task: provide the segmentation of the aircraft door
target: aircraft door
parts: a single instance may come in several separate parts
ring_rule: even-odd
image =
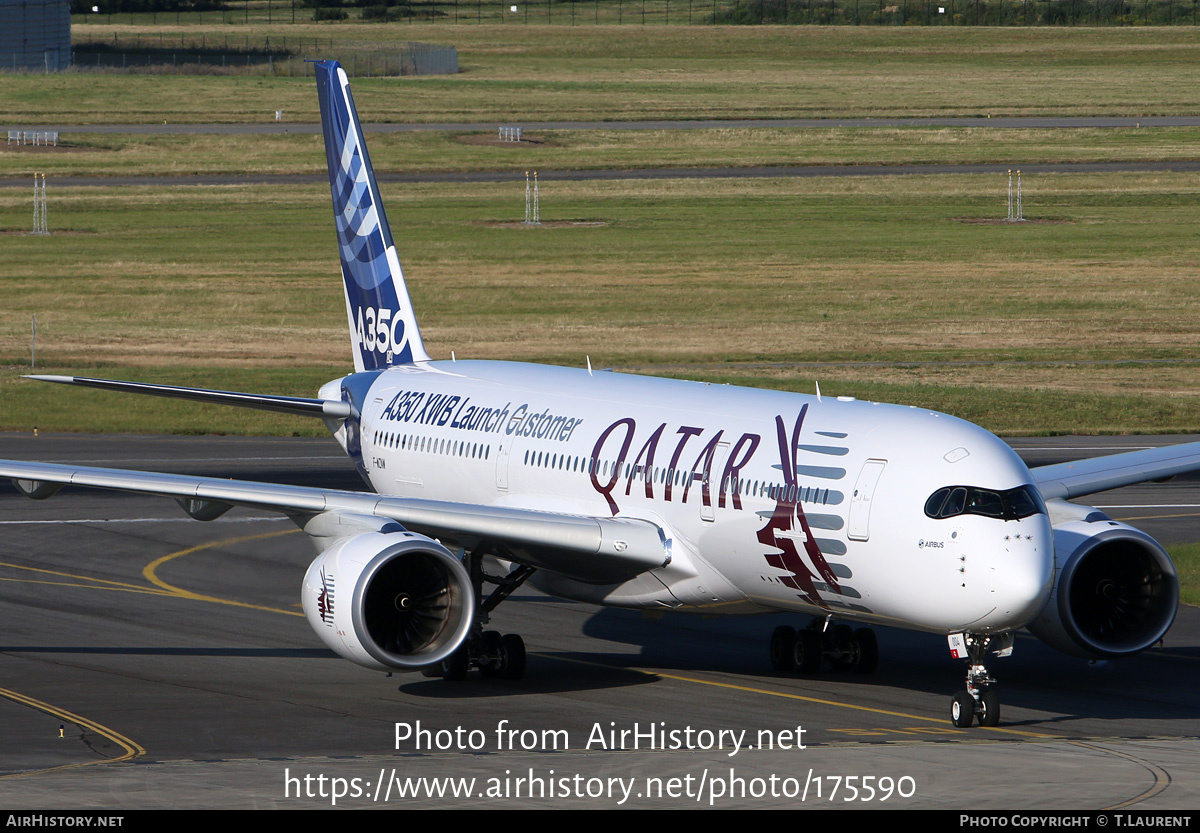
[[[870,514],[876,488],[887,461],[880,459],[870,459],[865,462],[857,480],[849,508],[848,527],[848,539],[858,541],[868,541]]]
[[[498,490],[507,491],[509,487],[509,467],[512,439],[507,438],[501,441],[498,449],[496,467],[496,486]]]
[[[714,470],[721,471],[729,452],[730,442],[720,442],[716,444],[715,454],[708,455],[705,459],[701,479],[700,510],[702,521],[715,521],[715,512],[714,507],[718,500],[719,496],[712,488],[713,484]],[[720,486],[724,490],[724,483]]]

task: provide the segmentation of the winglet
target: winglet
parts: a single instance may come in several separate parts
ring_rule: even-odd
[[[355,367],[358,372],[429,360],[423,345],[369,157],[346,74],[336,61],[315,62],[317,84]]]

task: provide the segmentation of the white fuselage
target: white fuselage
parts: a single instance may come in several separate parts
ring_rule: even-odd
[[[347,446],[375,490],[386,495],[650,520],[668,531],[672,563],[621,585],[599,587],[551,575],[540,576],[539,586],[563,596],[622,606],[738,612],[789,610],[940,632],[1009,630],[1024,625],[1043,607],[1053,580],[1051,524],[1044,513],[1013,521],[968,514],[946,519],[927,517],[924,504],[938,488],[963,485],[1002,491],[1033,483],[1027,467],[1003,441],[969,422],[918,408],[569,368],[497,362],[425,362],[380,372],[362,405],[359,423],[361,457],[352,441]]]

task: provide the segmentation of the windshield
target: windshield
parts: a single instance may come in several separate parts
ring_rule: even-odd
[[[1023,486],[1005,491],[990,490],[971,486],[948,486],[935,491],[926,502],[925,513],[929,518],[944,519],[964,514],[972,514],[1007,520],[1015,520],[1046,512],[1044,504],[1035,488],[1031,486]]]

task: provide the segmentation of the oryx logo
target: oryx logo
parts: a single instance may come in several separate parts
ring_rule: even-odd
[[[329,627],[333,627],[334,611],[334,593],[335,579],[327,574],[323,567],[320,572],[322,589],[317,598],[317,607],[321,620]]]
[[[775,491],[776,509],[757,536],[759,543],[779,551],[764,554],[767,563],[787,573],[778,578],[783,584],[797,590],[800,597],[812,605],[828,609],[828,605],[818,591],[815,583],[819,577],[832,593],[842,594],[838,580],[817,545],[800,502],[800,490],[796,475],[801,432],[808,407],[807,403],[801,409],[797,417],[789,440],[782,415],[775,417],[780,458],[784,484]],[[802,547],[812,568],[804,562],[796,545],[796,537],[802,540]]]

